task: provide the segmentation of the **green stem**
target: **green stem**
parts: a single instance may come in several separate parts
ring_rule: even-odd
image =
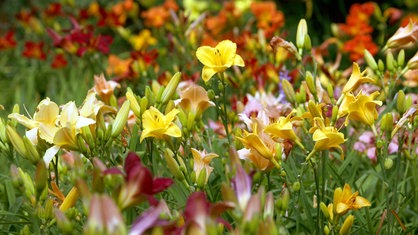
[[[227,101],[226,98],[226,89],[227,83],[226,85],[224,73],[219,73],[219,80],[221,81],[222,87],[222,98],[223,108],[219,107],[220,111],[220,114],[228,141],[229,146],[231,146],[231,137],[229,132],[228,123]]]
[[[319,180],[319,176],[317,172],[316,166],[313,164],[312,160],[309,159],[310,164],[312,167],[314,175],[315,183],[317,203],[318,204],[316,210],[317,208],[317,215],[316,224],[317,222],[316,231],[317,231],[316,234],[318,234],[321,229],[321,225],[320,220],[321,216],[320,209],[318,201],[320,200],[320,191]]]

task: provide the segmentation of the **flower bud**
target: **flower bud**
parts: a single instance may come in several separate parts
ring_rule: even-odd
[[[349,215],[345,220],[339,232],[340,235],[344,235],[349,234],[354,221],[354,217],[353,215]]]
[[[312,46],[311,40],[309,35],[307,33],[305,36],[304,45],[304,49],[309,50],[307,51],[311,50]]]
[[[296,45],[299,50],[303,49],[305,44],[305,37],[308,33],[307,23],[305,19],[301,19],[299,22],[296,35]]]
[[[7,125],[6,129],[7,135],[10,141],[15,149],[21,156],[26,157],[27,155],[27,151],[23,140],[19,134],[18,134],[14,128],[8,125]]]
[[[58,209],[55,209],[54,212],[57,223],[58,228],[60,229],[63,234],[71,234],[74,232],[72,223],[70,221],[65,215],[63,212]]]
[[[381,119],[381,130],[383,131],[387,131],[389,134],[393,129],[394,125],[393,120],[393,115],[390,113],[386,113]]]
[[[198,187],[202,189],[206,184],[207,173],[205,169],[203,169],[203,171],[202,169],[197,177],[196,183]]]
[[[89,146],[90,149],[93,149],[95,145],[95,139],[92,134],[91,130],[89,126],[85,126],[81,128],[81,135],[82,137],[86,142]]]
[[[130,109],[130,101],[128,100],[126,100],[123,104],[116,116],[116,117],[113,123],[111,136],[114,138],[116,138],[121,133],[127,122]]]
[[[75,187],[73,187],[70,191],[65,198],[63,202],[59,208],[62,212],[64,212],[75,205],[75,204],[78,199],[79,195],[78,189]]]
[[[322,212],[327,219],[330,219],[330,215],[328,209],[328,207],[324,204],[326,203],[322,202],[320,204],[320,208]]]
[[[387,170],[391,169],[393,165],[393,160],[390,158],[386,158],[384,162],[384,168]]]
[[[378,68],[377,64],[375,60],[371,54],[366,48],[364,51],[364,57],[366,61],[366,62],[370,68],[374,71],[377,71],[378,69]]]
[[[149,107],[150,106],[154,106],[155,102],[155,97],[150,87],[148,86],[146,86],[145,91],[145,96],[148,102]],[[145,110],[147,109],[142,109],[142,105],[141,107],[141,110]]]
[[[35,179],[34,177],[35,183],[35,187],[37,194],[36,194],[39,198],[39,195],[43,192],[47,185],[48,177],[48,170],[46,165],[44,161],[42,160],[40,161],[38,161],[38,162],[35,173]]]
[[[147,110],[150,105],[149,104],[148,98],[145,96],[141,98],[140,101],[140,110]],[[137,117],[140,119],[141,119],[140,117],[142,116]]]
[[[163,92],[162,95],[161,100],[162,104],[164,104],[169,101],[176,92],[177,87],[181,79],[181,73],[179,72],[177,72],[170,80]]]
[[[282,85],[283,91],[287,99],[290,103],[295,103],[296,99],[296,95],[294,90],[290,82],[285,79],[282,80]]]
[[[395,70],[395,60],[393,54],[390,52],[388,52],[386,56],[386,64],[387,68],[390,72],[394,72]]]
[[[166,161],[168,167],[171,173],[180,181],[184,180],[184,176],[181,170],[180,171],[180,167],[176,160],[174,158],[174,153],[168,148],[167,147],[164,151],[164,157]]]
[[[317,93],[315,82],[315,78],[314,80],[312,73],[309,71],[307,71],[306,74],[305,80],[306,78],[306,83],[310,92],[315,96]]]
[[[324,233],[325,235],[329,235],[330,234],[330,230],[328,226],[326,224],[324,227]]]
[[[309,111],[313,117],[322,117],[322,113],[321,112],[318,108],[314,101],[310,100],[309,99],[308,105],[308,109]]]
[[[336,123],[336,122],[338,118],[339,108],[337,106],[333,106],[332,111],[332,117],[331,119],[332,123]]]
[[[141,117],[141,108],[138,102],[138,100],[134,93],[133,92],[129,86],[127,89],[126,96],[126,97],[130,102],[130,107],[131,109],[137,117]]]
[[[286,211],[288,208],[289,203],[290,199],[290,195],[289,190],[285,187],[282,192],[281,195],[282,202],[281,207],[282,211]]]
[[[407,107],[405,104],[406,103],[405,100],[406,100],[405,97],[405,92],[404,94],[403,90],[399,90],[397,94],[397,101],[396,99],[397,108],[398,112],[402,115],[406,111]]]
[[[33,163],[37,163],[40,158],[40,155],[36,148],[33,144],[29,139],[27,136],[23,136],[22,139],[26,149],[27,155],[28,156],[24,156]]]
[[[403,48],[399,53],[397,59],[397,64],[399,67],[403,67],[405,62],[405,52]]]
[[[383,73],[385,69],[384,63],[380,58],[378,61],[378,67],[379,71]]]
[[[301,186],[299,181],[297,181],[293,183],[292,188],[293,191],[296,192],[300,190]]]

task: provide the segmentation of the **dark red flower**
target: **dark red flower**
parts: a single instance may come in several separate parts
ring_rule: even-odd
[[[33,58],[41,60],[45,60],[46,59],[46,55],[44,51],[43,50],[44,42],[40,42],[38,43],[30,41],[26,42],[25,41],[24,49],[23,53],[22,53],[24,57],[29,58]]]
[[[12,31],[8,31],[6,34],[1,37],[0,38],[0,50],[2,50],[10,48],[14,48],[16,46],[16,42],[14,36],[14,32]]]
[[[54,68],[58,69],[59,68],[63,68],[67,66],[68,62],[65,57],[64,54],[56,54],[51,64],[51,67]]]

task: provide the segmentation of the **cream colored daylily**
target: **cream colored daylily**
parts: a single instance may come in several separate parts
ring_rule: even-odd
[[[56,131],[58,130],[55,125],[59,114],[59,108],[57,104],[52,101],[48,98],[46,98],[39,103],[37,107],[36,111],[32,119],[25,116],[17,113],[13,113],[8,116],[11,119],[17,120],[16,121],[29,129],[26,133],[26,136],[30,139],[32,143],[36,144],[38,140],[38,136],[51,144]]]
[[[209,165],[213,159],[219,157],[217,154],[213,153],[207,153],[205,150],[201,151],[196,150],[198,149],[191,148],[192,153],[194,162],[193,170],[196,174],[196,180],[197,180],[202,170],[206,171],[206,177],[205,182],[206,184],[208,180],[210,175],[214,168]]]

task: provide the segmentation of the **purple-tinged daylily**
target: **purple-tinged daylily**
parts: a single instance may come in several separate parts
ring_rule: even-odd
[[[139,157],[135,152],[130,152],[126,158],[124,168],[126,174],[123,174],[119,169],[115,168],[108,169],[103,173],[108,174],[120,174],[125,175],[125,183],[121,187],[119,193],[118,200],[118,204],[122,210],[123,209],[140,203],[147,199],[149,200],[151,204],[156,204],[156,200],[151,196],[164,190],[170,186],[174,181],[170,178],[154,178],[150,170],[143,165],[142,165]]]
[[[126,228],[123,221],[122,216],[118,208],[112,199],[108,195],[104,195],[94,194],[90,202],[89,213],[87,223],[84,233],[88,235],[93,234],[126,234]]]
[[[175,228],[174,223],[160,217],[160,215],[166,215],[171,216],[169,209],[165,201],[161,200],[157,206],[151,208],[144,212],[141,216],[136,219],[131,228],[128,234],[131,235],[135,235],[144,234],[148,230],[152,228],[163,227],[164,231],[168,232],[172,232]]]

